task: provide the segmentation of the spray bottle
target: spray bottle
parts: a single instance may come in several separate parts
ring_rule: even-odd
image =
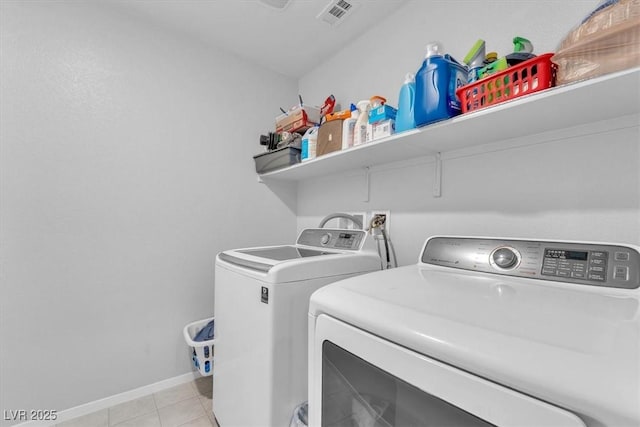
[[[354,140],[353,145],[356,146],[361,145],[367,142],[367,136],[368,118],[371,105],[370,100],[362,100],[357,103],[358,113],[358,117],[355,124],[354,135]]]
[[[533,52],[533,44],[527,39],[522,37],[516,36],[513,40],[514,48],[514,52],[506,56],[506,60],[509,66],[513,66],[530,59],[531,59],[537,56],[531,52]]]

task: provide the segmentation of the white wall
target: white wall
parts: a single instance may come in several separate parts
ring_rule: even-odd
[[[364,179],[361,172],[304,181],[298,187],[298,229],[314,225],[326,214],[337,211],[391,210],[390,231],[401,264],[415,264],[423,241],[430,235],[447,234],[606,241],[640,244],[640,165],[638,120],[636,116],[513,140],[487,148],[461,150],[443,154],[442,198],[431,197],[435,174],[433,158],[428,157],[372,169],[370,201],[363,203]],[[300,81],[300,91],[313,99],[330,91],[343,105],[378,94],[386,96],[391,104],[397,105],[398,92],[405,73],[420,68],[424,44],[438,39],[453,56],[461,60],[477,38],[486,39],[488,49],[508,54],[513,36],[520,35],[531,39],[538,53],[553,51],[566,32],[594,7],[597,1],[446,1],[412,1],[370,32],[353,42]],[[501,129],[486,129],[498,137]],[[557,114],[572,114],[568,110]]]
[[[275,193],[257,182],[251,155],[259,152],[258,135],[273,126],[273,108],[262,108],[262,99],[271,105],[284,105],[297,94],[297,81],[255,67],[223,51],[168,32],[97,2],[1,1],[1,211],[0,408],[8,410],[31,409],[65,409],[191,371],[190,358],[181,334],[186,323],[212,315],[215,253],[233,247],[291,241],[295,236],[295,201],[284,193]]]

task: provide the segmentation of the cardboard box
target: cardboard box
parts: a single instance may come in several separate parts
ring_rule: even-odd
[[[368,123],[373,124],[386,120],[391,119],[395,120],[397,113],[396,109],[388,105],[384,104],[384,105],[371,110],[369,114],[369,118]]]
[[[395,133],[395,120],[391,119],[382,121],[372,125],[372,140],[374,140],[390,136]]]
[[[302,107],[296,107],[286,114],[281,115],[276,118],[276,133],[287,132],[302,132],[310,127],[319,123],[320,119],[320,109],[315,107],[304,106]]]
[[[325,115],[325,121],[329,121],[341,119],[343,120],[347,119],[351,117],[351,110],[349,109],[331,113]]]
[[[342,150],[342,141],[343,119],[336,119],[324,123],[319,127],[317,141],[316,154],[319,156],[335,151]]]

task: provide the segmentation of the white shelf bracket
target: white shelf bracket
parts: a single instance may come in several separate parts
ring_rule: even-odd
[[[435,173],[433,189],[433,198],[437,198],[441,197],[442,185],[442,160],[441,153],[437,152],[435,156]]]
[[[370,200],[370,166],[369,168],[368,166],[364,168],[364,178],[363,197],[363,202],[369,202]]]
[[[264,184],[264,182],[261,176],[259,175],[257,175],[257,182],[260,183]]]

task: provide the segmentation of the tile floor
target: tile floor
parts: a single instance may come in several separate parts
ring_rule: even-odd
[[[83,416],[60,423],[55,427],[181,427],[219,427],[213,416],[212,409],[212,377],[202,377],[192,382],[184,384]]]

